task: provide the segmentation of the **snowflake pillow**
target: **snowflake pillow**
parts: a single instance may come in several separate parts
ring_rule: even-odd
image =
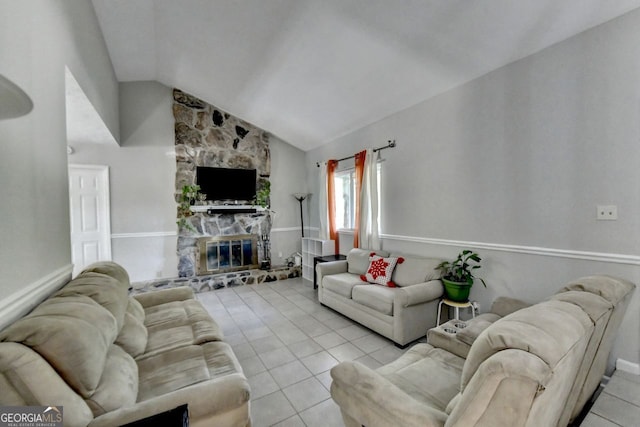
[[[369,259],[370,264],[366,274],[360,276],[361,280],[371,283],[392,287],[396,287],[395,283],[391,280],[391,278],[393,271],[397,263],[402,263],[405,258],[390,257],[384,258],[373,253],[372,252]]]

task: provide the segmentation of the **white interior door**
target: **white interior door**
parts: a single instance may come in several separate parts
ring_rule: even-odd
[[[80,272],[86,266],[96,261],[111,260],[111,242],[109,196],[109,178],[107,166],[82,165],[69,165],[70,224],[71,232],[71,239],[72,261],[74,265],[74,276]]]

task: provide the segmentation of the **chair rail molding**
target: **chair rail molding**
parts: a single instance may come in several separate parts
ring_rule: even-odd
[[[61,288],[71,279],[73,268],[73,264],[68,264],[37,280],[5,298],[0,301],[0,331],[29,312],[53,293]]]
[[[598,252],[572,250],[532,246],[503,244],[494,243],[444,239],[387,234],[380,234],[382,240],[406,242],[455,247],[461,247],[477,249],[483,249],[495,251],[543,256],[572,259],[593,261],[640,266],[640,256],[634,255]],[[353,235],[353,230],[340,230],[338,234]]]
[[[451,240],[397,235],[384,234],[380,237],[385,240],[391,240],[447,246],[460,247],[467,247],[475,249],[484,249],[503,252],[518,253],[553,257],[595,261],[633,265],[640,265],[640,256],[623,254],[595,252],[560,249],[530,246],[501,244],[480,242]]]

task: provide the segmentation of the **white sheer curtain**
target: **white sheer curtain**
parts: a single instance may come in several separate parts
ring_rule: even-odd
[[[319,235],[320,239],[327,240],[329,239],[329,222],[328,218],[327,195],[327,167],[323,165],[317,169],[319,169],[319,181],[318,186],[319,190],[318,195],[319,218],[320,226]]]
[[[381,245],[379,233],[378,210],[378,189],[377,160],[374,151],[370,149],[366,153],[364,171],[362,183],[360,209],[360,226],[359,235],[360,247],[374,250],[381,249]]]

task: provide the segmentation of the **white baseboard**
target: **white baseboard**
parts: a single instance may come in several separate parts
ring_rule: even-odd
[[[616,369],[622,371],[632,374],[636,375],[640,375],[640,364],[631,362],[621,359],[617,359],[616,362]]]
[[[68,282],[71,278],[73,265],[69,264],[51,273],[28,285],[4,299],[0,300],[0,331],[4,328],[25,315],[41,302]]]

